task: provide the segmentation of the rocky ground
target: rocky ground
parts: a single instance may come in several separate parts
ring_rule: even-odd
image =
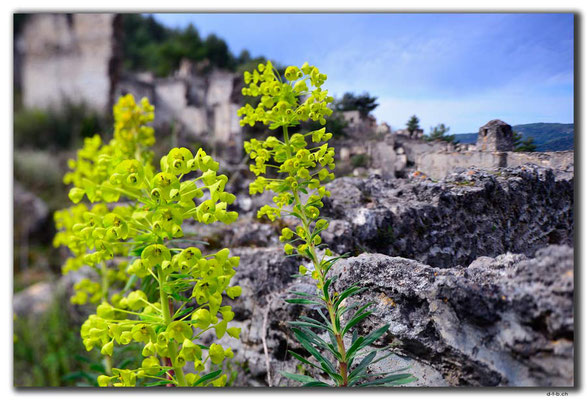
[[[328,185],[333,196],[324,203],[323,215],[332,221],[323,239],[338,254],[350,254],[333,268],[332,273],[341,275],[336,283],[338,291],[355,283],[370,288],[356,299],[373,302],[373,315],[359,326],[363,333],[387,323],[391,325],[390,331],[376,346],[394,345],[395,355],[372,368],[388,370],[411,365],[411,372],[419,378],[412,386],[572,386],[574,382],[573,242],[574,228],[573,175],[535,166],[489,170],[469,169],[458,171],[437,182],[421,175],[387,181],[377,176],[366,178],[339,178]],[[306,278],[294,278],[299,261],[285,257],[277,239],[281,228],[294,222],[269,223],[255,219],[256,209],[271,196],[250,198],[242,193],[236,203],[242,217],[232,226],[187,227],[184,231],[208,242],[211,247],[229,247],[242,261],[233,280],[243,287],[243,296],[231,302],[236,314],[236,325],[242,327],[242,342],[226,339],[235,352],[235,366],[241,371],[236,384],[245,386],[290,385],[278,372],[283,370],[295,372],[297,364],[286,351],[298,347],[286,322],[312,310],[283,302],[290,290],[312,291],[312,283]],[[15,310],[23,307],[18,294],[14,300]]]

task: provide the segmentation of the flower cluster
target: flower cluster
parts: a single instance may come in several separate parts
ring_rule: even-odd
[[[159,161],[161,169],[158,173],[152,163],[153,153],[148,149],[154,142],[153,128],[144,125],[154,119],[153,108],[145,98],[138,105],[130,94],[120,99],[114,108],[115,127],[114,138],[105,146],[98,135],[86,140],[76,159],[69,162],[71,170],[63,180],[74,185],[68,196],[77,205],[54,213],[58,231],[54,240],[54,246],[66,245],[72,254],[63,267],[64,274],[86,265],[91,267],[102,277],[99,283],[86,278],[75,285],[76,292],[71,301],[76,304],[99,303],[96,310],[82,326],[81,335],[88,352],[97,346],[108,361],[113,354],[115,345],[127,345],[132,342],[143,343],[142,354],[145,358],[138,369],[106,368],[108,373],[99,378],[99,385],[134,386],[138,379],[153,379],[162,384],[170,383],[181,386],[224,385],[227,379],[221,369],[199,376],[207,364],[220,365],[224,359],[232,357],[232,351],[215,344],[208,346],[194,343],[205,332],[213,328],[218,338],[229,335],[238,339],[239,329],[227,327],[234,315],[229,306],[222,306],[223,295],[233,298],[240,295],[240,287],[229,285],[239,261],[238,257],[230,257],[228,248],[206,256],[197,247],[181,248],[172,246],[174,241],[185,236],[181,225],[190,218],[206,225],[218,221],[230,225],[239,215],[227,209],[236,197],[224,190],[228,177],[217,173],[220,165],[200,148],[193,154],[188,148],[174,148]],[[135,288],[140,281],[153,282],[159,290],[151,294]],[[198,374],[183,375],[183,368],[187,362],[193,363]],[[114,293],[109,290],[118,280],[125,289]],[[93,204],[89,205],[82,202],[85,196]]]
[[[273,129],[283,126],[294,126],[309,119],[325,124],[325,118],[333,113],[327,104],[334,100],[326,91],[321,88],[327,77],[318,70],[315,66],[311,66],[306,63],[300,68],[293,66],[287,67],[283,79],[269,60],[266,64],[261,64],[251,73],[247,71],[243,74],[245,82],[248,86],[242,89],[242,95],[261,98],[255,109],[249,103],[238,111],[238,115],[243,117],[240,122],[241,126],[248,124],[253,127],[256,122],[261,122]]]
[[[319,217],[319,209],[322,205],[320,199],[331,194],[321,185],[327,181],[332,180],[334,176],[331,171],[335,168],[334,149],[328,146],[328,142],[333,136],[323,128],[303,134],[297,133],[290,136],[287,129],[309,119],[325,124],[325,117],[333,112],[327,105],[334,99],[321,87],[327,77],[316,68],[305,63],[301,68],[293,66],[286,67],[284,82],[270,62],[259,65],[257,70],[245,73],[245,81],[250,86],[243,88],[243,94],[262,97],[259,104],[254,110],[249,104],[240,109],[241,125],[260,122],[274,129],[279,127],[283,128],[283,139],[271,136],[264,140],[251,139],[245,142],[244,147],[254,164],[249,165],[251,170],[258,177],[250,185],[250,194],[262,193],[268,189],[277,195],[273,198],[275,206],[266,205],[259,210],[258,217],[265,216],[272,220],[281,217],[282,208],[295,203],[291,214],[304,215],[308,224]],[[273,168],[281,178],[274,179],[266,177],[268,168]],[[310,194],[306,202],[295,201],[298,193]],[[300,239],[305,242],[316,240],[315,236],[301,235]]]

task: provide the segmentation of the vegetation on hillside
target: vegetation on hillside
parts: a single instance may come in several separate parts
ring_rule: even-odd
[[[168,76],[178,69],[183,58],[197,63],[201,62],[203,66],[209,68],[214,67],[234,71],[240,70],[250,65],[265,61],[262,57],[252,58],[248,50],[243,50],[237,57],[232,53],[223,39],[212,33],[205,38],[201,37],[196,27],[190,23],[185,29],[174,29],[163,26],[150,15],[145,16],[140,14],[123,14],[123,27],[124,37],[123,41],[124,63],[124,69],[131,71],[147,71],[152,72],[157,76]]]
[[[450,143],[458,143],[455,139],[455,134],[449,135],[448,133],[451,128],[442,123],[430,128],[430,133],[424,136],[425,140],[430,141],[439,140],[444,141]]]
[[[412,115],[406,124],[406,128],[410,134],[413,134],[416,130],[420,129],[419,122],[420,122],[418,117],[416,115]]]
[[[514,149],[515,152],[532,152],[536,151],[536,146],[534,143],[534,137],[527,137],[525,140],[519,132],[513,131],[513,135]]]
[[[335,100],[334,105],[334,110],[339,111],[350,111],[355,110],[359,111],[360,115],[364,118],[368,116],[370,112],[377,108],[379,104],[376,103],[377,97],[372,97],[366,92],[360,95],[356,95],[351,92],[347,92],[339,99]]]

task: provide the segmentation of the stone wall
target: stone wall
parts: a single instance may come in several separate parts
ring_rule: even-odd
[[[118,76],[119,56],[115,38],[120,33],[119,28],[120,17],[113,14],[37,14],[29,16],[30,20],[24,28],[22,45],[23,49],[22,73],[23,103],[27,108],[42,108],[59,107],[68,102],[84,102],[90,107],[100,111],[106,111],[112,103],[114,87]]]
[[[507,153],[503,152],[420,152],[415,158],[415,164],[417,169],[433,179],[440,179],[444,177],[456,168],[460,167],[465,168],[469,167],[488,168],[502,167],[507,165]]]
[[[474,167],[488,169],[500,167],[515,167],[527,164],[533,164],[544,167],[548,167],[561,170],[572,170],[574,162],[574,151],[552,152],[492,152],[476,151],[454,152],[437,151],[430,152],[422,151],[415,154],[415,165],[417,169],[430,177],[434,179],[442,179],[457,168],[465,168]]]
[[[545,167],[567,171],[574,169],[574,151],[560,151],[556,152],[509,152],[507,158],[507,165],[513,167],[531,163]]]

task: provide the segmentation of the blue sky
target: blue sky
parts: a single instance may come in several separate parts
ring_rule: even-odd
[[[452,133],[474,132],[489,120],[499,118],[513,125],[536,122],[573,123],[573,37],[573,14],[155,14],[157,20],[171,27],[186,27],[191,21],[204,36],[213,32],[226,40],[232,52],[237,54],[247,48],[253,56],[261,55],[285,65],[311,62],[328,75],[327,88],[337,97],[348,91],[358,93],[365,91],[378,98],[380,105],[374,112],[378,120],[387,122],[395,129],[403,128],[410,115],[416,114],[426,130],[440,122],[450,126]]]

